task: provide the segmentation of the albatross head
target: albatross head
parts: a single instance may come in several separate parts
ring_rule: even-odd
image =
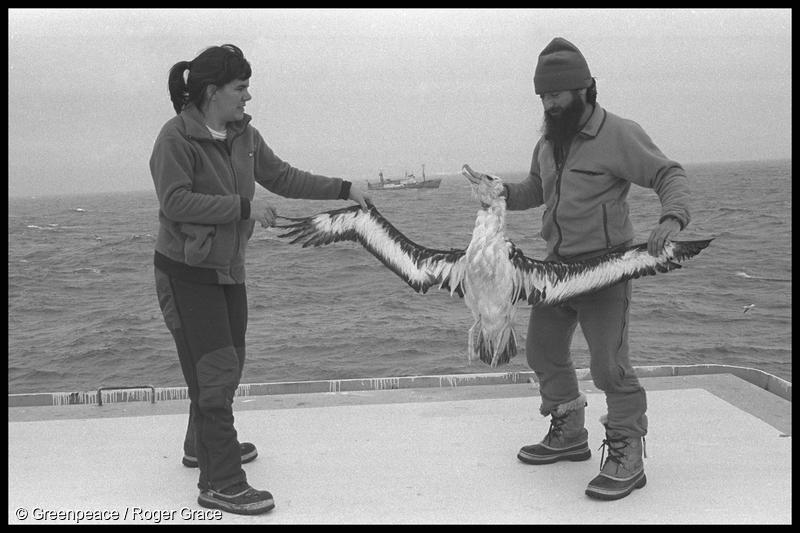
[[[500,177],[474,171],[466,163],[462,168],[462,173],[472,185],[473,194],[481,203],[482,207],[489,207],[495,202],[501,199],[501,195],[504,189],[502,181]]]

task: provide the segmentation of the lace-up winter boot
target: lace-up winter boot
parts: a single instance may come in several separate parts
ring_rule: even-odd
[[[643,457],[646,457],[644,437],[611,437],[606,426],[606,436],[602,443],[601,470],[600,474],[590,481],[585,492],[590,497],[603,500],[614,500],[626,497],[635,489],[643,488],[647,482],[643,467]],[[603,459],[607,447],[608,452],[604,464]],[[606,425],[606,417],[602,417],[601,422]]]
[[[578,461],[583,461],[591,458],[591,452],[588,446],[588,431],[584,428],[585,416],[585,408],[587,404],[585,395],[581,394],[574,400],[557,406],[551,413],[551,424],[547,434],[540,443],[522,447],[518,454],[518,459],[528,464],[541,465],[554,463],[561,460]]]

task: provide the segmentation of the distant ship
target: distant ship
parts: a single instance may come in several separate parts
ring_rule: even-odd
[[[422,179],[417,178],[413,173],[406,173],[404,178],[396,179],[392,179],[384,178],[382,171],[379,171],[379,182],[367,182],[368,190],[384,190],[407,189],[434,189],[439,188],[441,182],[441,178],[427,179],[425,173],[425,165],[422,165]]]

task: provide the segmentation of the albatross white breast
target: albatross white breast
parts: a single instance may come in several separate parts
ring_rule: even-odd
[[[478,359],[494,367],[508,363],[517,353],[517,341],[513,326],[516,303],[523,299],[532,304],[554,304],[627,280],[680,268],[679,262],[692,257],[708,246],[712,239],[668,242],[658,257],[650,256],[645,243],[583,262],[563,263],[536,260],[525,256],[504,234],[506,207],[501,178],[477,172],[464,165],[462,173],[472,183],[474,194],[481,202],[470,243],[466,249],[437,250],[418,245],[406,237],[382,216],[373,204],[365,211],[358,205],[324,212],[305,218],[278,217],[290,222],[276,226],[287,231],[279,236],[306,246],[319,246],[341,241],[358,242],[417,292],[424,293],[433,286],[463,297],[475,320],[468,334],[468,360]]]

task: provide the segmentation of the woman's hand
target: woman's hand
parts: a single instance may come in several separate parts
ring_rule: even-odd
[[[251,201],[251,211],[250,218],[258,222],[265,228],[273,226],[277,217],[277,211],[272,205],[262,200],[255,199]]]
[[[367,203],[372,201],[369,195],[363,192],[363,190],[354,183],[352,183],[350,189],[349,195],[349,199],[354,201],[360,204],[363,210],[367,211],[369,209]]]

